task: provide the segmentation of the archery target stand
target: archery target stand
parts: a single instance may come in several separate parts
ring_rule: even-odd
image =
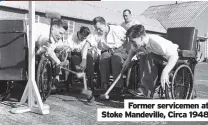
[[[29,72],[29,78],[23,94],[21,100],[18,105],[20,107],[14,108],[12,108],[11,113],[18,113],[31,112],[41,114],[49,114],[49,106],[45,104],[43,104],[35,79],[35,42],[34,35],[35,37],[34,31],[35,25],[35,1],[29,1],[29,68],[28,66]]]

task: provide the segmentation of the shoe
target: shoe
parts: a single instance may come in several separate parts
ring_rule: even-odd
[[[162,91],[160,86],[157,86],[155,89],[154,93],[152,97],[155,99],[159,99],[163,97],[160,96],[162,95]]]
[[[58,85],[59,83],[59,79],[58,78],[54,78],[52,83],[54,84],[52,85]]]
[[[128,92],[134,96],[137,97],[145,97],[144,93],[139,90],[135,90],[129,89]]]
[[[108,88],[108,84],[107,83],[103,83],[101,87],[102,89],[107,90]]]
[[[93,103],[95,99],[94,95],[93,97],[92,95],[91,97],[87,98],[87,102],[89,103]]]
[[[112,93],[113,92],[117,93],[122,94],[122,88],[118,87],[114,87],[116,88],[112,89]]]
[[[121,96],[124,97],[126,95],[126,91],[128,91],[124,88],[122,88],[121,91]]]

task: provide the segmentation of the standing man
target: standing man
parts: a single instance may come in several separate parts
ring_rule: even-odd
[[[122,68],[122,65],[124,61],[127,57],[127,53],[125,47],[124,49],[123,45],[125,42],[125,36],[126,30],[122,27],[118,25],[108,25],[103,17],[95,17],[93,20],[93,24],[95,28],[95,32],[89,35],[86,40],[86,43],[83,50],[82,62],[79,66],[84,67],[86,66],[86,62],[87,52],[89,47],[96,47],[101,50],[101,52],[99,64],[100,69],[101,81],[102,86],[106,89],[108,84],[111,71],[114,79],[115,80],[119,74]],[[121,88],[123,85],[123,79],[121,78],[116,85],[115,87],[120,93]]]
[[[129,9],[125,9],[123,12],[123,15],[124,21],[121,25],[123,28],[127,30],[132,26],[136,24],[141,24],[139,21],[133,18],[132,17],[131,11]]]
[[[120,25],[127,30],[132,26],[137,24],[141,24],[139,21],[133,18],[130,10],[129,9],[125,9],[123,12],[123,14],[124,22]],[[135,88],[132,89],[131,85],[132,87],[134,83],[129,83],[131,84],[125,86],[128,88],[129,92],[133,93],[137,95],[138,95],[142,92],[139,91],[142,91],[138,88],[139,89],[135,91],[134,92]],[[127,43],[126,46],[128,52],[129,52],[131,48],[132,48],[130,43]]]
[[[132,17],[131,11],[129,9],[125,9],[123,12],[123,14],[124,22],[120,25],[126,30],[127,30],[132,26],[136,24],[141,24],[139,21],[133,18]],[[128,42],[125,46],[125,47],[127,50],[129,52],[131,48],[131,44],[129,43]]]

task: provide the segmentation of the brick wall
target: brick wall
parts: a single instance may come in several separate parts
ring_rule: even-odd
[[[25,12],[20,10],[14,9],[16,10],[6,8],[0,7],[0,16],[1,14],[0,19],[24,19],[25,17]]]
[[[24,10],[10,8],[4,7],[0,7],[0,19],[26,19],[30,16],[26,15],[28,14],[28,11]],[[64,20],[68,21],[70,26],[69,25],[69,30],[67,34],[66,35],[66,36],[72,33],[73,32],[77,32],[80,28],[81,26],[85,26],[89,27],[91,31],[93,30],[93,26],[91,25],[89,21],[79,20],[80,19],[75,19],[68,17],[64,17]],[[37,18],[40,23],[48,24],[49,26],[50,22],[50,19],[45,17],[45,14],[41,13],[40,14],[39,12],[35,14],[39,16],[36,16],[36,21],[37,23]]]
[[[84,21],[80,21],[79,23],[78,20],[75,24],[75,32],[79,30],[81,26],[85,26],[88,27],[92,32],[93,30],[93,26],[89,24],[84,23]]]

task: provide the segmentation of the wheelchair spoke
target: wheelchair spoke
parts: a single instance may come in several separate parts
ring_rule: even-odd
[[[174,75],[172,88],[172,92],[175,99],[185,99],[189,96],[186,95],[189,95],[191,90],[191,86],[193,83],[192,71],[190,69],[187,65],[182,65],[177,69],[176,70],[176,71]]]

